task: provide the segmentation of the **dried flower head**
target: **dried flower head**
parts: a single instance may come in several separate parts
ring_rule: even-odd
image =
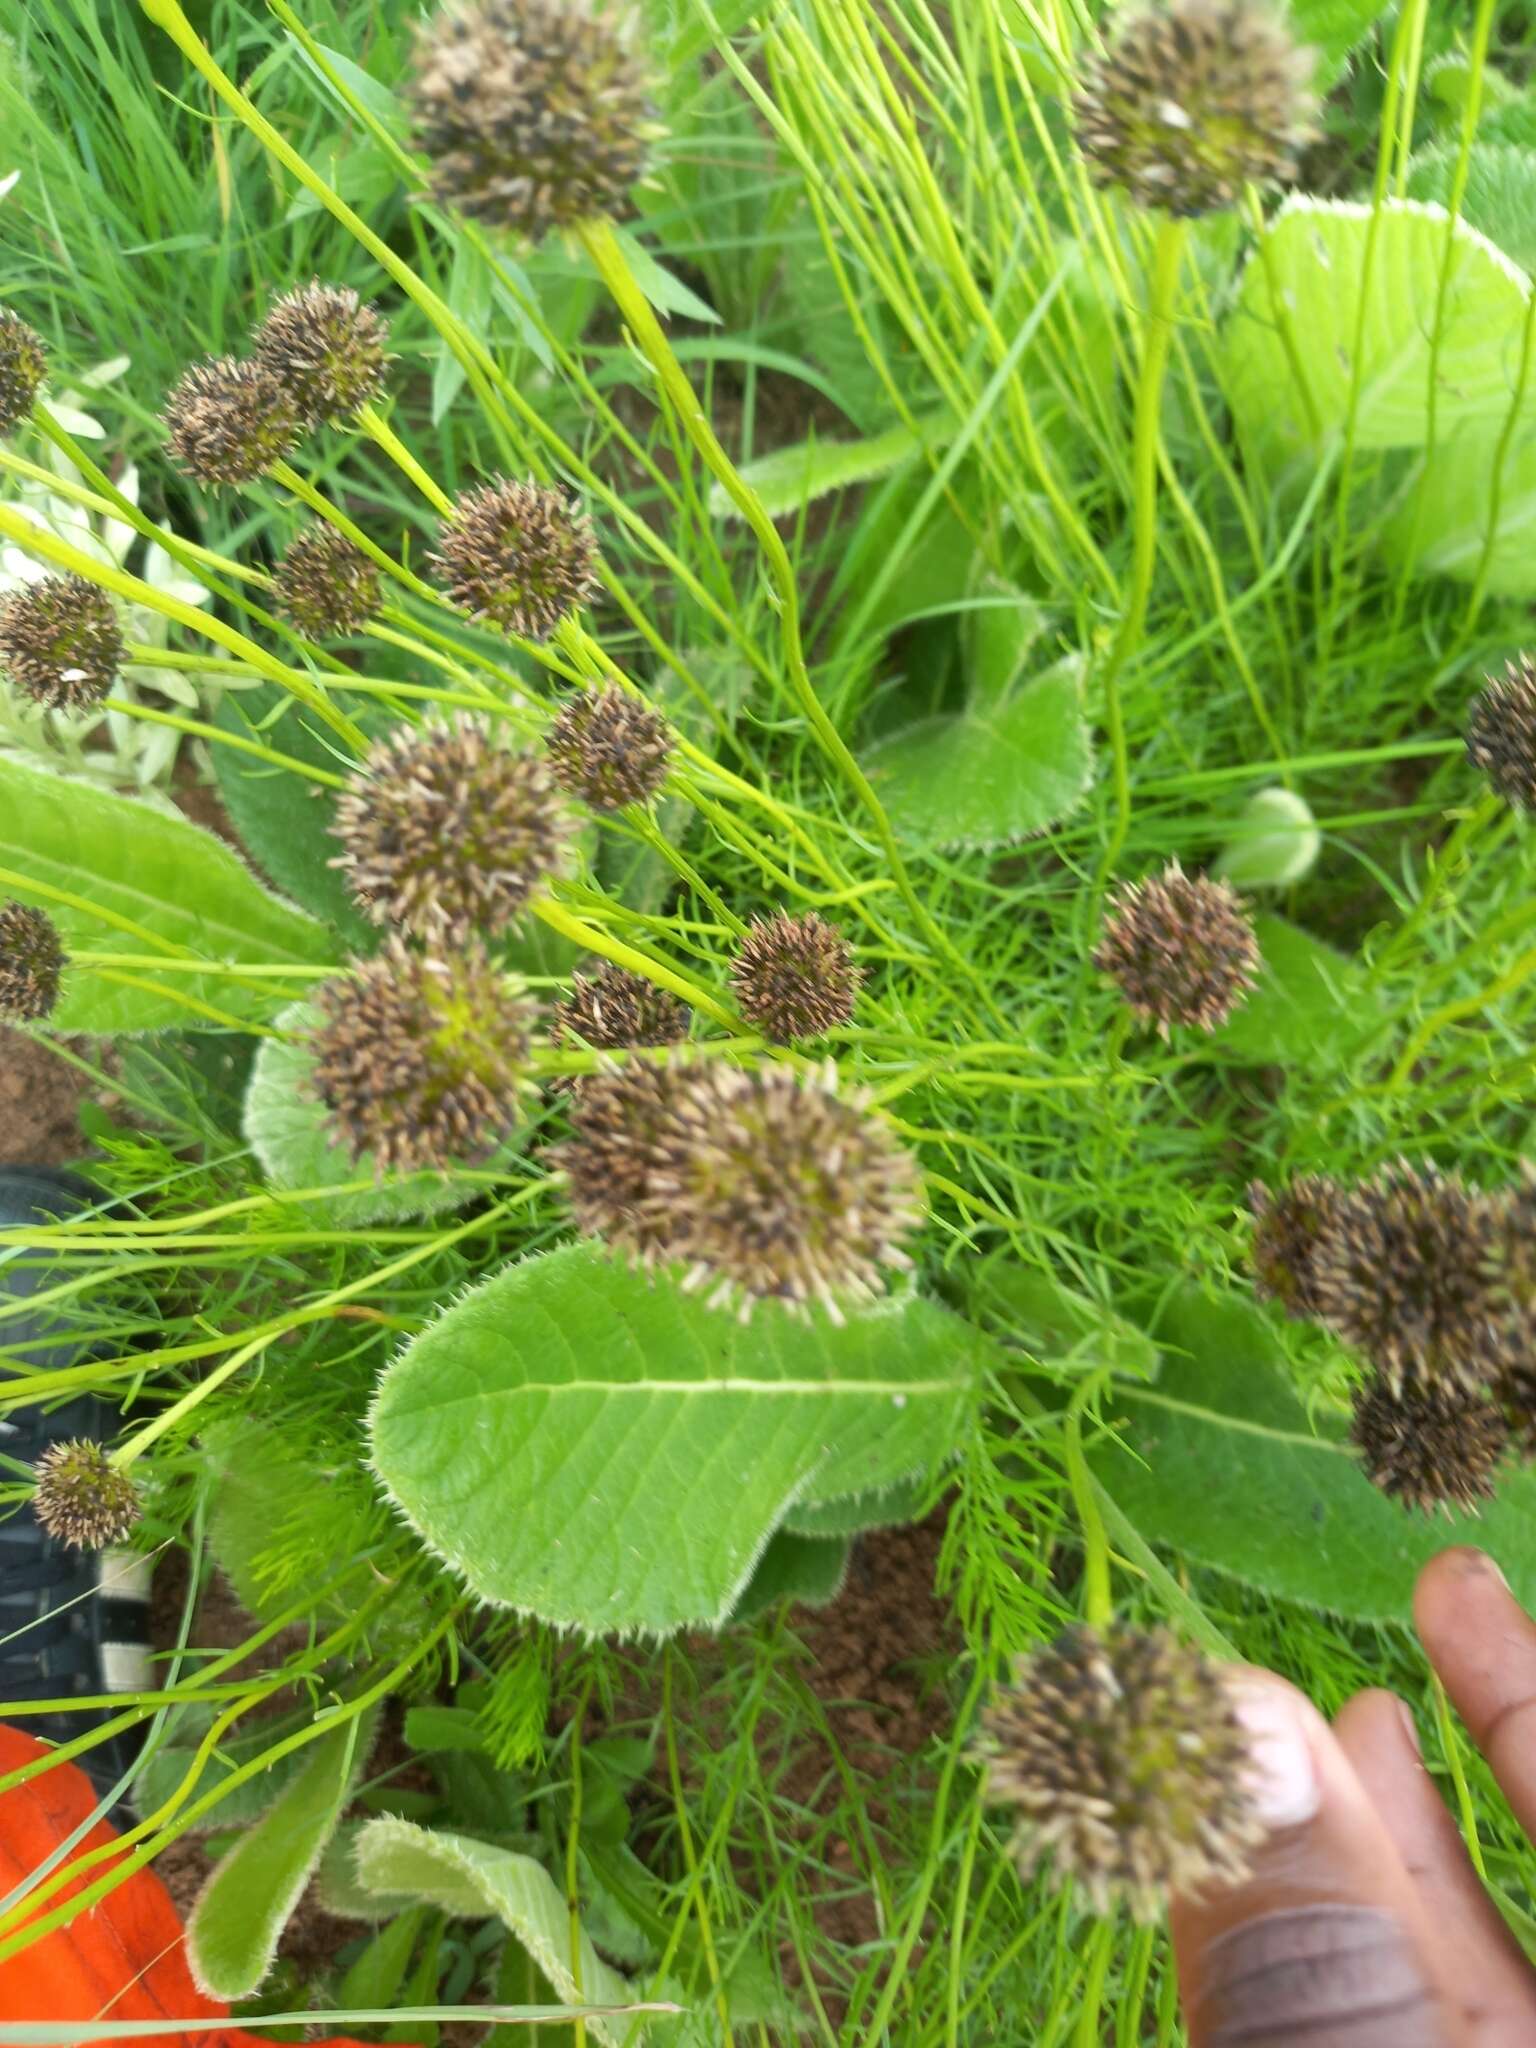
[[[137,1523],[141,1510],[136,1487],[127,1473],[115,1467],[103,1445],[86,1438],[51,1443],[37,1459],[34,1469],[36,1488],[34,1507],[37,1521],[49,1535],[73,1548],[98,1549],[121,1541]]]
[[[85,577],[70,573],[46,576],[16,588],[0,602],[0,666],[16,687],[42,706],[59,710],[79,710],[96,704],[110,691],[123,655],[123,633],[111,597]]]
[[[9,434],[30,415],[47,371],[47,351],[41,335],[8,308],[0,308],[0,435]]]
[[[1116,982],[1134,1015],[1167,1039],[1174,1024],[1214,1031],[1243,1000],[1254,985],[1261,956],[1253,929],[1231,884],[1201,876],[1186,876],[1176,860],[1158,876],[1118,888],[1093,961]]]
[[[1520,811],[1536,811],[1536,661],[1522,653],[1516,661],[1508,662],[1503,678],[1489,678],[1470,710],[1466,735],[1467,760],[1487,778],[1494,792]]]
[[[1476,1391],[1488,1385],[1511,1360],[1515,1345],[1509,1318],[1490,1273],[1497,1253],[1498,1204],[1452,1175],[1399,1161],[1371,1180],[1345,1192],[1332,1225],[1319,1240],[1312,1259],[1312,1295],[1316,1315],[1344,1341],[1362,1351],[1395,1392],[1406,1382]]]
[[[1027,1875],[1049,1853],[1057,1883],[1076,1879],[1101,1914],[1122,1900],[1139,1919],[1160,1914],[1171,1892],[1241,1881],[1264,1830],[1254,1806],[1248,1743],[1218,1666],[1167,1632],[1115,1627],[1103,1633],[1078,1627],[1018,1663],[1012,1685],[995,1696],[982,1721],[989,1796],[1020,1809],[1014,1852]]]
[[[265,473],[292,451],[302,436],[302,421],[293,398],[279,377],[264,363],[221,357],[194,364],[183,374],[166,401],[164,419],[168,432],[167,451],[182,470],[197,482],[211,486],[243,484]]]
[[[58,930],[46,911],[14,901],[0,905],[0,1018],[13,1022],[36,1021],[50,1015],[57,1002],[66,958]]]
[[[840,930],[815,913],[753,920],[740,943],[731,970],[732,983],[743,1018],[772,1042],[785,1044],[818,1037],[852,1019],[862,975]]]
[[[463,492],[442,529],[434,562],[450,596],[465,612],[502,630],[532,640],[545,640],[566,615],[587,601],[596,588],[595,547],[591,526],[573,499],[558,488],[499,479]]]
[[[424,30],[417,49],[414,91],[416,141],[431,163],[433,196],[445,206],[533,240],[593,218],[627,212],[632,189],[643,173],[656,124],[646,71],[632,53],[616,10],[603,13],[588,0],[475,0],[447,8]]]
[[[278,564],[273,578],[273,595],[278,607],[308,638],[319,640],[337,639],[358,631],[374,616],[380,601],[380,572],[368,556],[344,535],[325,524],[313,524],[299,533],[289,545]]]
[[[1301,1175],[1290,1181],[1282,1190],[1273,1191],[1254,1181],[1247,1190],[1254,1223],[1252,1259],[1258,1296],[1278,1301],[1291,1318],[1311,1318],[1317,1314],[1313,1263],[1319,1241],[1336,1226],[1344,1191],[1331,1179],[1318,1175]]]
[[[328,1110],[336,1138],[355,1163],[372,1156],[378,1172],[438,1169],[484,1161],[504,1142],[518,1119],[520,1094],[529,1086],[526,1071],[535,1007],[475,944],[440,959],[423,957],[393,938],[380,954],[321,986],[314,1001],[322,1019],[312,1038],[314,1091]]]
[[[554,1008],[550,1037],[553,1044],[572,1044],[600,1050],[666,1046],[682,1042],[687,1036],[691,1016],[687,1007],[676,995],[626,968],[604,960],[593,976],[573,975],[570,995],[560,1000]],[[580,1077],[572,1077],[571,1085],[581,1085]]]
[[[799,1313],[817,1301],[838,1321],[842,1299],[870,1299],[878,1292],[885,1271],[910,1264],[900,1245],[922,1220],[917,1165],[887,1122],[862,1095],[838,1096],[830,1064],[819,1082],[777,1066],[749,1072],[716,1061],[666,1069],[659,1097],[665,1114],[642,1134],[641,1192],[626,1201],[631,1226],[609,1241],[683,1263],[686,1287],[709,1287],[712,1307],[733,1302],[744,1317],[757,1301],[777,1300]]]
[[[648,801],[663,785],[673,745],[667,722],[643,700],[611,684],[598,691],[583,691],[566,701],[552,727],[546,744],[560,784],[597,811],[614,811],[628,804]]]
[[[1095,183],[1121,187],[1138,204],[1188,216],[1233,207],[1248,180],[1263,183],[1295,177],[1297,154],[1315,134],[1314,51],[1297,46],[1280,14],[1260,0],[1169,0],[1131,15],[1119,26],[1107,51],[1095,62],[1075,104],[1079,141]]]
[[[352,289],[321,284],[317,279],[278,298],[252,339],[255,359],[279,378],[306,426],[348,419],[377,396],[383,386],[387,361],[388,328],[381,316]]]
[[[1508,1424],[1492,1399],[1452,1388],[1405,1386],[1396,1392],[1384,1381],[1375,1377],[1355,1395],[1351,1438],[1360,1452],[1366,1475],[1380,1490],[1407,1507],[1430,1513],[1437,1508],[1473,1510],[1495,1493],[1495,1473],[1509,1442]]]
[[[637,1059],[587,1077],[572,1097],[572,1138],[548,1151],[551,1164],[566,1175],[568,1201],[578,1229],[586,1236],[602,1239],[612,1248],[645,1261],[666,1255],[675,1221],[648,1199],[651,1172],[672,1117],[677,1073],[659,1062]]]
[[[376,744],[337,802],[333,829],[345,850],[336,860],[361,908],[375,923],[433,939],[504,931],[525,908],[532,893],[562,866],[572,823],[544,758],[511,750],[486,720],[462,716],[397,730]]]

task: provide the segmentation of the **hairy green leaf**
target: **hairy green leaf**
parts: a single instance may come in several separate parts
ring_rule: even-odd
[[[820,1316],[804,1324],[771,1306],[744,1325],[662,1277],[656,1281],[589,1245],[573,1245],[504,1269],[450,1307],[385,1373],[370,1418],[375,1467],[390,1496],[427,1543],[483,1598],[582,1631],[666,1633],[725,1619],[768,1540],[793,1504],[871,1491],[928,1464],[958,1441],[986,1339],[958,1318],[914,1295],[883,1300],[835,1327]]]
[[[771,518],[789,515],[830,491],[844,489],[885,476],[922,450],[923,439],[902,423],[881,433],[858,440],[812,439],[779,448],[742,466],[740,474],[755,492]],[[741,517],[738,507],[718,482],[711,487],[709,509],[717,517]]]
[[[1086,1368],[1104,1368],[1141,1378],[1154,1378],[1158,1369],[1158,1349],[1145,1332],[1107,1306],[1071,1288],[1048,1272],[1021,1265],[1010,1252],[992,1255],[970,1279],[969,1305],[979,1319],[1044,1362],[1079,1362]]]
[[[1522,599],[1536,596],[1536,425],[1519,426],[1504,446],[1502,434],[1492,430],[1465,436],[1432,452],[1382,535],[1383,551],[1392,561],[1420,576],[1444,575],[1466,583],[1485,577],[1489,593]]]
[[[846,1578],[850,1552],[849,1541],[835,1537],[810,1537],[781,1529],[772,1537],[729,1617],[733,1624],[751,1623],[786,1599],[798,1604],[822,1607],[836,1598]]]
[[[1324,92],[1337,80],[1350,53],[1361,43],[1376,22],[1388,11],[1389,0],[1291,0],[1287,10],[1297,42],[1314,47],[1320,55],[1316,83]]]
[[[900,1525],[913,1520],[929,1487],[931,1478],[926,1473],[895,1481],[882,1488],[825,1501],[795,1505],[786,1516],[781,1531],[824,1540]]]
[[[1370,989],[1368,973],[1358,961],[1334,950],[1280,917],[1262,914],[1253,920],[1263,959],[1256,987],[1220,1030],[1215,1041],[1222,1052],[1257,1064],[1297,1061],[1315,1065],[1342,1060],[1383,1015],[1380,997]]]
[[[321,964],[331,957],[332,941],[322,924],[269,894],[227,845],[170,810],[8,758],[0,758],[0,893],[43,907],[58,925],[68,950],[166,959],[164,970],[71,964],[50,1024],[60,1030],[93,1034],[221,1028],[196,1005],[208,1006],[241,1022],[265,1020],[288,998],[280,979],[241,980],[223,970],[229,965]]]
[[[1529,274],[1536,270],[1536,160],[1529,150],[1509,143],[1476,142],[1468,153],[1460,210],[1463,217]],[[1461,154],[1458,140],[1418,153],[1410,163],[1407,190],[1411,198],[1446,204],[1453,189]]]

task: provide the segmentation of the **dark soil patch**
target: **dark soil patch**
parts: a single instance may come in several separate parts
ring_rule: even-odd
[[[76,1162],[86,1148],[78,1122],[79,1103],[91,1090],[91,1082],[43,1041],[6,1027],[0,1027],[0,1162],[58,1166]]]

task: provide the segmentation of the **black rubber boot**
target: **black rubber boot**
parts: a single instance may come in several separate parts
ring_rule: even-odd
[[[28,1501],[0,1520],[0,1719],[9,1704],[31,1700],[80,1698],[146,1689],[153,1682],[147,1655],[149,1560],[126,1551],[83,1552],[66,1547],[42,1530]],[[75,1438],[108,1439],[121,1427],[118,1412],[88,1394],[61,1401],[0,1409],[0,1453],[30,1468],[51,1442]],[[102,1192],[74,1173],[25,1165],[0,1167],[0,1229],[51,1222],[104,1203]],[[0,1320],[0,1379],[24,1365],[66,1368],[92,1356],[89,1340],[71,1338],[67,1303],[58,1310],[49,1305]],[[30,1300],[62,1277],[43,1251],[0,1246],[0,1307]],[[131,1763],[140,1742],[136,1731],[95,1747],[80,1759],[102,1791],[114,1784]],[[47,1741],[65,1742],[110,1718],[110,1709],[16,1717],[25,1730]]]

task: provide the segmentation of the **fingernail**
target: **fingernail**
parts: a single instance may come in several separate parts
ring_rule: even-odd
[[[1235,1926],[1208,1945],[1201,1959],[1198,2004],[1206,2048],[1294,2048],[1303,2040],[1320,2048],[1445,2048],[1449,2037],[1412,1945],[1396,1917],[1381,1910],[1340,1903],[1276,1910]]]
[[[1321,1787],[1300,1700],[1282,1686],[1238,1680],[1233,1683],[1234,1709],[1247,1736],[1250,1762],[1249,1784],[1257,1815],[1271,1829],[1293,1828],[1315,1817],[1321,1806]]]
[[[1508,1579],[1499,1565],[1489,1554],[1477,1549],[1474,1554],[1479,1560],[1480,1568],[1495,1580],[1507,1592],[1511,1592]]]
[[[1399,1698],[1395,1702],[1406,1738],[1416,1755],[1422,1755],[1420,1741],[1415,1717],[1407,1702]]]

